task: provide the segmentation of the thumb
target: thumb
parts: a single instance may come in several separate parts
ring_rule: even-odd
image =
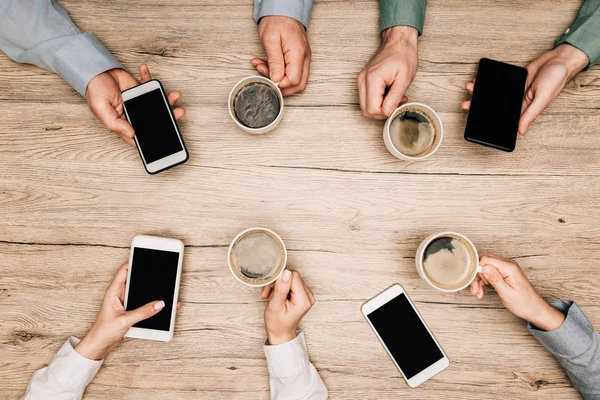
[[[101,122],[108,130],[131,139],[134,137],[134,130],[133,128],[126,119],[120,117],[116,109],[107,101],[102,101],[99,103],[94,103],[92,106],[93,111]]]
[[[271,307],[276,309],[280,309],[284,308],[288,296],[290,292],[292,283],[291,278],[292,274],[290,270],[285,270],[279,279],[275,283],[274,287],[273,292],[269,301]]]
[[[161,300],[148,303],[134,310],[125,313],[125,319],[130,327],[141,321],[149,318],[153,316],[162,310],[165,306],[165,302]]]
[[[114,127],[115,127],[113,131],[129,139],[133,139],[134,135],[134,130],[130,123],[126,120],[122,118],[119,118],[115,120]]]
[[[264,44],[267,55],[270,78],[273,82],[279,82],[283,79],[284,75],[285,68],[284,57],[282,49],[281,37],[278,35],[265,40]]]
[[[489,265],[484,265],[482,272],[485,278],[494,288],[501,298],[510,288],[510,287],[505,281],[499,270],[493,266]]]
[[[396,80],[392,85],[389,90],[383,102],[382,108],[383,112],[386,116],[390,116],[397,107],[398,107],[405,97],[405,93],[407,89],[407,85],[400,80]]]
[[[542,112],[549,103],[548,99],[546,99],[542,96],[537,93],[531,88],[529,89],[533,93],[525,95],[534,97],[530,104],[526,107],[521,116],[518,127],[518,133],[524,136],[531,125],[535,120]]]

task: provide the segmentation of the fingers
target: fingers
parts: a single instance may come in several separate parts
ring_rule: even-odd
[[[126,312],[124,316],[126,322],[128,326],[132,326],[137,323],[141,321],[149,318],[153,316],[159,312],[166,306],[163,300],[151,302],[134,310]]]
[[[290,301],[297,307],[303,311],[307,311],[311,308],[313,303],[311,300],[306,287],[300,275],[297,271],[293,271],[292,277]]]
[[[364,71],[358,75],[357,80],[359,96],[359,104],[361,112],[364,117],[368,117],[369,115],[366,110],[367,99],[366,94],[366,82],[365,75]]]
[[[293,87],[300,85],[302,78],[304,66],[304,61],[306,54],[304,49],[296,47],[284,54],[285,68],[285,75],[280,83],[281,89]]]
[[[466,90],[472,95],[473,94],[474,86],[474,81],[472,82],[467,82],[465,85]]]
[[[124,296],[125,286],[128,274],[128,263],[123,263],[120,267],[115,276],[112,282],[107,289],[107,293],[109,292],[117,295],[122,303],[124,300]]]
[[[168,99],[169,103],[171,106],[175,106],[175,103],[180,99],[182,94],[178,91],[175,91],[168,94]]]
[[[255,67],[260,74],[266,77],[269,77],[269,68],[267,62],[261,59],[257,58],[256,58],[252,60],[251,59],[251,64]]]
[[[146,63],[139,66],[139,72],[142,84],[152,79],[149,69]]]
[[[483,298],[484,294],[484,286],[479,276],[475,278],[475,280],[471,283],[470,288],[470,290],[471,294],[475,296],[480,300]]]
[[[292,284],[292,272],[286,269],[281,276],[277,280],[274,285],[273,291],[269,300],[269,304],[272,309],[277,310],[285,309],[287,298],[290,292]]]
[[[124,139],[133,139],[134,135],[134,130],[127,120],[123,119],[119,114],[113,105],[111,105],[107,100],[93,105],[93,111],[104,126],[109,130],[116,133]]]
[[[382,109],[384,95],[386,87],[386,84],[384,80],[368,73],[367,72],[366,83],[366,112],[370,118],[379,119],[385,119],[386,117]]]
[[[465,85],[465,88],[472,96],[474,88],[474,83],[475,81],[471,82],[467,82]],[[466,111],[468,111],[469,110],[471,105],[471,101],[463,101],[461,104],[461,108]]]
[[[502,275],[498,269],[492,265],[488,264],[483,266],[483,274],[486,279],[494,288],[500,297],[503,297],[511,288],[505,281]]]
[[[136,146],[135,140],[134,139],[121,136],[121,137],[126,143],[135,148]]]
[[[280,86],[284,89],[282,89],[282,95],[287,96],[301,92],[305,89],[309,78],[310,71],[311,56],[309,52],[306,56],[303,61],[302,76],[299,84],[291,87],[284,88],[283,87],[283,80]],[[287,76],[287,69],[286,74]]]
[[[181,108],[176,108],[174,109],[173,110],[173,114],[176,120],[178,120],[182,118],[186,113],[185,109]]]
[[[284,76],[285,68],[284,57],[282,47],[281,37],[279,33],[271,33],[267,35],[266,34],[263,42],[267,55],[269,72],[270,79],[274,82],[280,82]]]
[[[263,287],[263,288],[260,295],[260,299],[264,300],[268,299],[273,289],[273,284]]]
[[[180,302],[178,302],[177,305],[177,310],[180,310],[182,308],[183,304]]]
[[[525,96],[527,98],[532,98],[531,103],[527,106],[523,112],[519,121],[519,125],[518,129],[519,133],[524,136],[531,125],[535,120],[549,104],[550,100],[541,96],[536,96],[536,95],[532,88],[529,88]]]
[[[495,256],[488,255],[484,255],[480,257],[480,263],[484,268],[486,265],[490,265],[496,268],[500,272],[503,277],[507,277],[516,271],[521,269],[515,263],[509,260],[505,259]],[[484,276],[491,285],[491,282],[488,277],[484,273]]]
[[[382,108],[383,114],[386,116],[390,116],[393,112],[400,104],[405,97],[405,93],[408,88],[408,84],[404,81],[400,79],[396,79],[393,83],[383,101]],[[384,89],[385,92],[385,86]]]
[[[311,306],[315,304],[316,300],[314,296],[314,295],[310,289],[306,284],[307,283],[303,282],[305,290],[308,295],[311,305]]]

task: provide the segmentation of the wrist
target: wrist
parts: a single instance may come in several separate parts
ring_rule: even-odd
[[[567,43],[563,43],[554,49],[553,51],[556,55],[566,67],[569,72],[570,78],[572,78],[580,72],[584,70],[589,64],[589,60],[586,54],[581,50],[576,47],[571,45]]]
[[[417,46],[418,35],[418,31],[416,28],[409,26],[393,26],[382,31],[381,36],[382,41],[382,45],[392,45],[413,46]]]
[[[104,344],[99,340],[95,336],[93,329],[85,336],[75,348],[75,351],[85,358],[92,360],[103,360],[110,351],[110,346]]]
[[[296,338],[297,334],[295,328],[293,331],[279,332],[275,333],[267,331],[267,335],[268,341],[270,345],[277,345],[289,342],[294,339]]]
[[[528,319],[528,323],[529,322],[541,330],[548,331],[552,331],[560,327],[566,318],[564,314],[550,305],[544,301],[544,306],[537,312]]]

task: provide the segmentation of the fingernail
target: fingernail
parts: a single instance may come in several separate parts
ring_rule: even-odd
[[[283,282],[288,282],[290,279],[292,274],[291,271],[287,270],[285,270],[283,274]]]
[[[154,309],[158,311],[159,310],[163,309],[165,307],[165,303],[164,301],[160,301],[154,304]]]

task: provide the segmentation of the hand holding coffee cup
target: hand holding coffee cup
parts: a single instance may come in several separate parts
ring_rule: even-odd
[[[285,270],[281,276],[272,284],[264,287],[260,297],[262,299],[269,299],[266,307],[264,316],[269,344],[276,345],[288,342],[294,339],[300,322],[304,316],[315,303],[315,298],[312,292],[306,285],[297,271]]]
[[[397,158],[411,161],[422,160],[432,155],[439,147],[442,141],[443,133],[443,126],[441,120],[436,112],[426,105],[419,103],[406,103],[395,110],[386,121],[383,132],[384,142],[389,152]]]
[[[284,243],[280,237],[274,232],[265,228],[256,227],[247,229],[241,232],[234,238],[229,247],[228,254],[228,261],[229,267],[233,275],[241,282],[246,285],[256,287],[260,287],[268,285],[272,283],[281,275],[285,268],[287,261],[287,251]]]
[[[548,304],[540,295],[532,285],[519,265],[514,261],[491,255],[483,255],[479,260],[484,269],[471,284],[471,294],[475,295],[480,299],[484,297],[483,287],[489,284],[495,289],[503,305],[515,315],[533,324],[539,329],[550,331],[559,327],[563,322],[565,318],[564,314]]]
[[[283,116],[283,110],[284,106],[282,93],[277,85],[269,79],[261,76],[254,76],[245,78],[238,82],[233,88],[229,96],[229,111],[232,118],[237,125],[243,130],[252,134],[263,134],[272,130],[278,125]]]
[[[462,290],[471,284],[482,270],[476,248],[470,240],[461,234],[450,232],[441,232],[430,236],[421,243],[417,251],[415,260],[418,273],[423,279],[433,287],[444,292],[454,292]]]

